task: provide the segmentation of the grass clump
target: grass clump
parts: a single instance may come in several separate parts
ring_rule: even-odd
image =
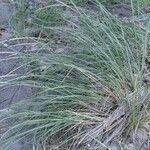
[[[33,145],[33,149],[43,147],[43,149],[70,149],[74,150],[80,147],[94,149],[98,148],[103,149],[109,148],[112,142],[121,142],[120,146],[123,148],[127,141],[131,140],[134,146],[139,146],[135,143],[136,139],[141,140],[137,135],[139,127],[145,126],[149,123],[149,104],[150,90],[144,80],[145,69],[147,65],[146,60],[149,51],[148,46],[149,37],[148,30],[144,31],[137,27],[135,24],[123,22],[113,16],[97,1],[95,3],[99,12],[97,16],[93,17],[89,14],[85,13],[84,10],[74,5],[74,7],[68,6],[78,17],[79,23],[67,30],[66,38],[70,41],[68,49],[63,53],[53,52],[55,53],[44,53],[41,49],[37,49],[36,53],[31,51],[25,52],[21,56],[26,63],[26,67],[29,68],[33,65],[34,69],[29,69],[27,75],[15,80],[14,83],[17,84],[18,82],[35,88],[35,92],[32,98],[14,105],[10,109],[10,114],[1,113],[0,120],[1,124],[6,124],[5,130],[1,134],[0,149],[7,149],[13,143],[28,137],[32,138]],[[148,147],[147,138],[144,142],[144,148]]]
[[[58,8],[58,6],[55,6],[55,2],[52,0],[48,1],[44,6],[37,3],[31,2],[27,1],[29,0],[24,0],[26,1],[20,2],[19,1],[15,4],[17,5],[17,10],[15,14],[13,16],[11,20],[11,23],[16,32],[16,35],[20,37],[23,36],[27,36],[36,37],[41,36],[45,38],[49,38],[53,36],[55,34],[53,29],[57,27],[55,26],[59,26],[65,23],[61,15],[62,9]]]

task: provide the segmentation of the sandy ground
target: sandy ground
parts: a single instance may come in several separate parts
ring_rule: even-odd
[[[8,74],[19,65],[19,60],[15,59],[3,60],[4,59],[10,58],[10,54],[12,52],[15,50],[20,50],[20,49],[14,46],[14,47],[11,46],[6,44],[9,39],[13,37],[13,31],[9,23],[9,20],[14,12],[15,11],[15,7],[11,4],[5,1],[5,2],[2,0],[0,0],[0,83],[2,80],[2,76]],[[6,108],[10,106],[11,104],[21,100],[27,97],[31,96],[31,89],[26,87],[21,86],[9,87],[0,86],[0,109]],[[29,147],[25,145],[23,149],[23,143],[18,143],[20,144],[15,144],[8,150],[27,150],[31,149]],[[23,73],[24,70],[23,69],[19,69],[12,73],[19,73],[17,74]],[[9,51],[10,53],[8,53]]]
[[[18,47],[14,45],[9,45],[9,39],[13,37],[13,30],[9,24],[9,20],[14,12],[15,10],[14,6],[9,3],[6,3],[1,0],[0,1],[0,76],[11,74],[11,71],[14,75],[14,73],[22,74],[24,70],[22,69],[24,68],[19,69],[14,72],[12,72],[12,70],[13,70],[19,66],[19,61],[18,59],[14,59],[10,56],[12,52],[16,51],[20,51],[22,47]],[[11,88],[1,87],[0,90],[0,109],[4,108],[15,102],[25,98],[26,96],[31,95],[31,91],[30,89],[25,87],[18,86],[16,87],[9,87]],[[2,60],[4,59],[8,59],[6,60]],[[12,58],[10,59],[7,58]]]

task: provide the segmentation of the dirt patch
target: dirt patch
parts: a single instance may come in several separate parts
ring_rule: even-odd
[[[123,4],[119,4],[121,5],[117,5],[110,8],[112,9],[109,11],[113,12],[111,13],[117,16],[118,17],[131,17],[132,15],[132,10],[130,6]]]

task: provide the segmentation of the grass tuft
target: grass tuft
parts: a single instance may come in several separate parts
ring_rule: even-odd
[[[33,146],[37,148],[42,145],[46,149],[62,149],[65,147],[72,150],[81,147],[94,149],[96,147],[100,147],[100,149],[109,148],[110,144],[115,141],[122,141],[121,147],[130,139],[134,144],[135,138],[132,133],[137,133],[137,129],[149,123],[149,106],[150,90],[144,82],[144,72],[147,65],[146,61],[149,51],[148,47],[149,43],[149,36],[148,31],[144,31],[132,23],[126,23],[117,18],[109,13],[103,5],[97,0],[93,2],[98,13],[93,17],[90,11],[86,11],[72,2],[72,6],[62,3],[58,3],[65,5],[67,10],[75,16],[77,16],[77,20],[72,20],[66,17],[66,24],[75,24],[75,26],[68,26],[64,36],[67,41],[65,46],[66,50],[62,52],[58,52],[59,44],[53,42],[49,47],[56,50],[53,52],[43,48],[46,44],[41,42],[40,46],[34,51],[31,50],[20,53],[19,56],[23,60],[25,68],[27,68],[27,74],[12,81],[15,84],[19,83],[27,85],[34,88],[33,93],[33,97],[20,102],[11,106],[9,110],[2,111],[0,115],[0,122],[4,127],[1,132],[0,143],[0,149],[5,150],[12,144],[26,138],[31,138],[33,142]],[[39,24],[47,20],[51,19],[55,22],[46,22],[46,25],[56,22],[59,15],[49,14],[49,7],[44,7],[36,11],[36,15],[43,20]],[[60,15],[65,16],[65,13]]]

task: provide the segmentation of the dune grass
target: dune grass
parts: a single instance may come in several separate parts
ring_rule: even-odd
[[[20,84],[33,87],[33,97],[25,100],[13,105],[8,109],[1,111],[0,116],[0,124],[2,125],[0,143],[2,150],[9,149],[9,146],[25,138],[30,138],[33,145],[33,149],[57,149],[70,149],[74,150],[80,147],[95,149],[97,148],[102,149],[110,148],[110,143],[117,141],[121,147],[130,139],[135,147],[138,146],[135,142],[137,138],[136,134],[139,128],[143,126],[146,128],[150,120],[149,116],[150,110],[149,105],[150,91],[149,87],[144,81],[145,74],[147,65],[145,60],[148,56],[149,36],[149,23],[145,32],[133,23],[126,23],[120,20],[109,13],[100,2],[96,1],[92,3],[97,7],[98,14],[93,17],[90,12],[86,13],[83,8],[77,6],[72,2],[72,6],[58,1],[64,8],[64,6],[76,16],[78,16],[78,22],[74,22],[69,18],[65,18],[66,23],[73,24],[72,26],[66,27],[65,39],[67,40],[67,46],[61,47],[54,43],[50,46],[57,51],[52,52],[47,50],[43,52],[44,42],[40,48],[35,51],[25,51],[18,54],[18,56],[23,62],[22,66],[27,67],[27,73],[12,80],[7,81],[8,84]],[[65,48],[64,52],[56,52],[61,48]],[[147,138],[143,146],[148,147]],[[60,31],[62,28],[58,28]]]

